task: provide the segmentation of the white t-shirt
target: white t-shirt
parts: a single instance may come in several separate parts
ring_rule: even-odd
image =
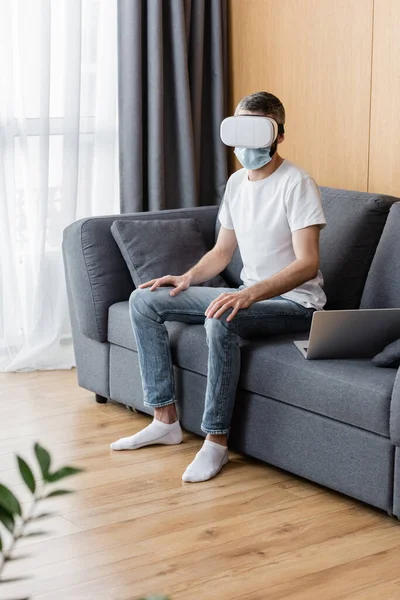
[[[249,286],[268,278],[288,266],[296,259],[292,241],[292,232],[316,224],[324,227],[326,223],[322,207],[319,189],[312,177],[303,170],[285,159],[275,172],[262,180],[249,181],[246,169],[241,169],[233,174],[228,180],[219,216],[220,223],[227,229],[234,229],[243,263],[243,268],[240,276],[245,286]],[[323,284],[322,274],[318,271],[317,277],[282,295],[283,297],[294,301],[304,306],[322,310],[326,302],[326,297],[322,288]]]

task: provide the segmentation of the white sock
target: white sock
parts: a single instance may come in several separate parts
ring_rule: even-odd
[[[154,444],[172,445],[181,443],[182,439],[182,431],[180,425],[179,420],[171,424],[167,424],[155,419],[154,419],[151,424],[134,435],[120,439],[110,445],[110,448],[114,450],[131,450]]]
[[[195,458],[187,468],[182,477],[182,481],[195,482],[205,481],[215,476],[228,461],[228,449],[220,444],[207,440],[205,440],[201,450],[197,453]]]

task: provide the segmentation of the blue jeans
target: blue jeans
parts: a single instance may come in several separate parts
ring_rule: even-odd
[[[211,301],[224,292],[232,293],[240,291],[244,286],[237,288],[218,288],[193,286],[173,297],[169,295],[172,287],[161,287],[152,292],[148,289],[137,289],[131,294],[129,304],[131,321],[136,340],[144,397],[144,406],[156,408],[175,403],[174,375],[168,333],[164,323],[168,321],[177,321],[192,324],[204,324],[206,332],[209,351],[207,383],[204,412],[201,427],[203,432],[209,434],[228,434],[231,422],[240,370],[240,348],[242,340],[255,337],[275,335],[290,332],[303,332],[309,330],[314,309],[306,308],[293,301],[278,297],[256,302],[246,309],[241,309],[231,322],[227,322],[226,318],[233,309],[229,309],[218,319],[205,317],[205,312]]]

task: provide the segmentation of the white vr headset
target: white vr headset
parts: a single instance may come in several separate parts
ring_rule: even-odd
[[[273,118],[253,115],[241,115],[229,117],[223,120],[220,127],[220,136],[223,143],[228,146],[250,148],[263,148],[270,147],[276,139],[279,134],[284,134],[284,128],[282,124],[278,124]]]

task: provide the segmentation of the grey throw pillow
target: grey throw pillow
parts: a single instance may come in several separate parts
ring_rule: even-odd
[[[192,267],[206,254],[207,250],[203,237],[195,220],[190,218],[181,218],[177,219],[159,219],[115,220],[111,227],[111,232],[125,260],[136,287],[152,279],[168,275],[181,275]],[[229,287],[220,275],[210,280],[198,285],[214,287]]]
[[[327,296],[326,310],[343,309],[357,309],[360,305],[360,301],[367,276],[386,221],[390,206],[390,200],[378,195],[321,187],[323,209],[328,225],[321,233],[320,246],[320,267],[324,280],[324,290]]]
[[[372,360],[373,364],[379,367],[394,368],[400,367],[400,338],[385,347],[383,351],[375,356]]]

